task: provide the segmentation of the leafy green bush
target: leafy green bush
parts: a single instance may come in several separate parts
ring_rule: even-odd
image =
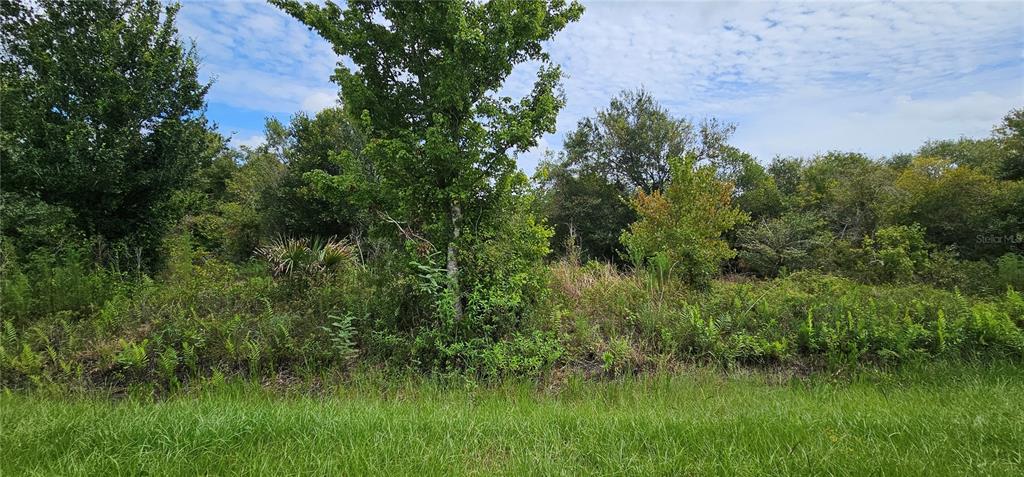
[[[873,282],[910,282],[920,275],[930,264],[929,251],[934,247],[926,242],[924,229],[915,223],[910,226],[898,226],[884,227],[877,230],[874,237],[866,237],[860,250],[861,254],[858,269],[866,280]]]
[[[537,376],[548,370],[564,355],[564,349],[555,334],[535,331],[531,334],[516,333],[510,339],[499,341],[481,351],[479,368],[485,376],[494,377]]]
[[[70,293],[53,306],[23,318],[3,312],[8,332],[2,347],[2,383],[14,385],[35,381],[73,382],[79,384],[149,382],[168,385],[193,376],[219,372],[245,372],[253,376],[325,366],[347,365],[361,345],[357,328],[364,323],[334,318],[363,315],[373,304],[373,289],[365,284],[365,272],[359,267],[316,266],[316,280],[297,285],[294,277],[273,277],[269,264],[253,263],[240,267],[217,259],[191,247],[187,235],[168,241],[169,258],[166,271],[155,281],[147,278],[132,283],[102,270],[83,273],[61,261],[57,270]],[[28,297],[33,304],[51,296],[32,287]],[[117,291],[100,294],[93,280]],[[332,259],[317,255],[316,264],[332,264]],[[78,306],[77,288],[85,289],[80,300],[89,306]]]
[[[389,329],[381,330],[381,335],[396,334],[409,343],[410,360],[423,369],[448,371],[469,368],[485,374],[506,371],[492,364],[481,364],[483,354],[497,349],[508,351],[522,348],[502,343],[519,343],[518,334],[541,330],[551,311],[547,307],[549,274],[543,260],[549,252],[550,228],[538,221],[531,212],[533,197],[524,194],[507,197],[493,206],[502,209],[495,220],[482,221],[460,238],[457,257],[460,265],[457,288],[453,283],[446,267],[447,257],[428,244],[409,241],[406,254],[412,256],[407,269],[396,272],[410,285],[405,302],[401,304],[401,314]],[[514,187],[525,187],[525,177],[519,177]],[[465,310],[460,320],[456,311],[457,303]]]
[[[98,251],[95,243],[74,244],[54,251],[40,249],[26,257],[19,257],[6,239],[0,246],[0,300],[2,300],[4,317],[19,323],[28,322],[35,318],[61,313],[82,317],[87,316],[96,311],[104,302],[117,296],[129,293],[131,286],[128,274],[119,272],[114,268],[96,264],[93,257]]]
[[[332,271],[347,264],[353,264],[356,259],[356,253],[353,246],[344,241],[340,241],[334,238],[308,240],[310,239],[279,237],[267,245],[257,249],[257,254],[268,262],[274,274],[287,276],[298,275],[316,275]]]
[[[682,160],[676,159],[671,160],[671,179],[664,192],[656,191],[648,194],[640,190],[631,202],[639,217],[622,235],[620,239],[634,265],[641,267],[655,260],[656,264],[696,286],[704,286],[718,273],[722,261],[734,257],[735,253],[721,235],[747,220],[746,214],[731,205],[732,185],[717,180],[714,166],[696,166],[693,156]]]

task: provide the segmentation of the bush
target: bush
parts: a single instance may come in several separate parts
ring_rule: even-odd
[[[1019,291],[1024,291],[1024,256],[1017,254],[1009,253],[1000,257],[996,262],[996,285],[1000,288],[1012,288]]]
[[[532,196],[517,193],[493,205],[501,210],[492,220],[483,221],[460,237],[458,248],[459,275],[457,288],[453,285],[445,267],[446,257],[427,243],[407,242],[408,267],[396,272],[398,282],[408,287],[401,309],[392,326],[380,332],[398,334],[410,343],[411,360],[423,369],[448,371],[467,368],[482,369],[478,364],[482,352],[509,340],[517,340],[516,336],[544,330],[544,324],[551,312],[548,308],[548,272],[543,261],[549,252],[550,228],[538,221],[532,213]],[[457,319],[455,311],[458,299],[465,310],[462,319]],[[525,178],[519,177],[517,187],[523,186]]]
[[[797,270],[813,266],[816,253],[831,242],[831,237],[825,229],[825,223],[814,215],[806,213],[790,213],[774,219],[764,220],[755,225],[745,228],[738,233],[739,256],[747,267],[762,276],[776,276],[783,270]]]
[[[6,333],[2,351],[2,382],[8,386],[34,382],[70,382],[84,385],[147,382],[167,385],[210,373],[244,373],[255,376],[281,372],[300,372],[323,366],[345,369],[362,345],[359,327],[368,326],[361,319],[373,305],[373,290],[360,267],[319,266],[335,262],[314,253],[318,265],[303,271],[315,270],[315,280],[290,276],[273,277],[270,264],[254,262],[241,267],[215,259],[203,251],[193,249],[186,235],[168,241],[169,258],[165,272],[155,281],[144,277],[135,283],[99,269],[80,273],[69,258],[49,272],[63,277],[64,300],[24,318],[4,311]],[[31,286],[27,294],[33,304],[50,298],[50,293]],[[14,288],[4,286],[5,295]]]
[[[692,156],[684,160],[672,160],[671,179],[664,193],[655,191],[650,194],[640,191],[631,202],[639,217],[622,235],[620,240],[627,250],[631,261],[638,267],[653,263],[694,286],[705,286],[718,273],[721,262],[736,255],[721,235],[747,219],[746,214],[731,205],[732,184],[717,181],[715,168],[711,166],[696,167]]]
[[[861,256],[857,268],[865,280],[876,283],[889,282],[910,282],[919,277],[930,265],[929,251],[935,247],[926,242],[924,229],[915,223],[910,226],[896,226],[884,227],[877,230],[874,237],[866,237],[860,250]]]
[[[59,314],[71,317],[83,318],[95,312],[105,302],[119,295],[129,294],[131,286],[129,274],[117,271],[116,264],[106,267],[96,264],[93,257],[97,252],[97,242],[70,245],[52,252],[45,249],[38,249],[27,257],[20,257],[8,240],[4,240],[0,245],[0,298],[3,304],[3,317],[18,323],[25,323],[43,317]]]

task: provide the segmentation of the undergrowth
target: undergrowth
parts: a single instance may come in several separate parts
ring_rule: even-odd
[[[325,372],[343,373],[361,365],[453,376],[472,382],[573,373],[594,377],[625,375],[689,364],[778,368],[807,372],[876,366],[889,367],[934,360],[1001,361],[1019,362],[1024,355],[1024,298],[1013,288],[996,297],[977,297],[920,285],[868,285],[832,276],[803,271],[769,281],[727,276],[698,291],[653,270],[624,271],[609,264],[564,260],[548,266],[546,294],[523,315],[484,334],[468,334],[427,305],[411,306],[409,296],[430,300],[416,274],[390,273],[391,267],[366,267],[350,251],[330,259],[330,265],[253,262],[240,266],[217,260],[183,240],[170,244],[171,260],[166,272],[153,278],[85,265],[77,253],[19,268],[5,261],[0,329],[0,382],[4,387],[121,388],[144,383],[156,389],[174,389],[192,380],[218,375],[245,377],[260,381]],[[290,256],[321,260],[323,254],[297,252]]]

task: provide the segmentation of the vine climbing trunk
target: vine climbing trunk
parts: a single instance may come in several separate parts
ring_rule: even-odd
[[[457,201],[452,200],[451,204],[450,215],[452,226],[452,237],[448,244],[447,251],[447,274],[454,297],[453,307],[455,320],[461,321],[464,313],[459,282],[459,268],[457,255],[456,242],[459,240],[462,215],[461,209]]]

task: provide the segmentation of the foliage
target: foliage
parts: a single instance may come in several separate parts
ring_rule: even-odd
[[[873,231],[885,215],[892,197],[895,193],[892,186],[893,172],[882,164],[872,161],[862,154],[831,152],[817,157],[801,165],[795,201],[801,210],[815,213],[828,221],[829,230],[839,239],[857,240]]]
[[[705,120],[697,127],[688,120],[672,117],[666,108],[657,103],[649,91],[641,89],[621,91],[605,109],[598,111],[595,118],[584,118],[566,138],[564,163],[570,168],[600,174],[625,193],[632,194],[639,190],[649,193],[664,188],[670,178],[672,159],[692,155],[697,163],[717,162],[734,127],[713,119]]]
[[[188,180],[206,153],[206,121],[202,114],[207,87],[197,79],[198,62],[194,49],[179,41],[174,23],[178,5],[165,6],[157,0],[119,0],[103,2],[45,0],[37,2],[10,1],[2,4],[4,50],[0,62],[4,111],[0,148],[4,168],[0,188],[32,209],[48,208],[68,216],[71,225],[89,236],[98,235],[108,242],[126,241],[145,250],[147,259],[152,259],[165,226],[173,218],[166,202]],[[4,223],[4,236],[38,235],[39,230],[23,230],[24,221]],[[56,224],[53,217],[49,227],[68,227]]]
[[[99,243],[79,243],[56,251],[40,250],[28,257],[19,256],[8,241],[0,244],[0,299],[4,319],[10,320],[15,324],[31,323],[33,317],[43,315],[54,315],[66,318],[80,318],[89,316],[103,306],[106,301],[115,299],[127,293],[129,286],[126,281],[138,276],[139,269],[119,271],[115,268],[97,265],[93,257],[97,253],[103,253]]]
[[[269,267],[258,263],[242,268],[217,260],[179,238],[171,247],[168,272],[154,280],[131,281],[101,269],[84,275],[65,272],[61,289],[89,291],[79,302],[45,302],[46,290],[14,284],[16,274],[7,268],[4,275],[4,316],[0,328],[0,381],[4,387],[73,386],[126,386],[141,383],[170,388],[219,373],[264,377],[347,370],[359,363],[382,363],[394,367],[486,378],[541,375],[561,366],[615,375],[694,361],[726,365],[774,365],[845,368],[867,364],[903,364],[932,358],[1006,360],[1024,360],[1024,298],[1013,287],[988,297],[974,297],[921,285],[864,285],[848,279],[800,272],[771,281],[712,282],[706,291],[695,291],[672,280],[658,281],[649,274],[624,273],[607,264],[558,262],[548,278],[538,269],[499,268],[486,273],[510,282],[526,279],[543,288],[543,302],[519,302],[501,283],[475,283],[476,290],[492,290],[492,295],[472,296],[469,322],[457,322],[451,314],[413,321],[424,313],[412,309],[405,294],[425,296],[430,304],[450,294],[442,267],[425,270],[421,290],[411,289],[379,268],[349,267],[326,268],[312,279],[273,275]],[[913,266],[921,231],[912,229],[891,231],[872,241],[879,256],[912,257],[895,264]],[[1019,278],[1019,256],[1001,259],[999,272]],[[92,292],[95,279],[105,286]],[[25,301],[47,307],[15,305]]]
[[[557,246],[563,245],[571,234],[577,237],[581,251],[587,259],[615,260],[620,257],[619,236],[628,225],[636,220],[636,214],[629,205],[627,196],[604,176],[593,172],[581,172],[575,175],[562,164],[542,164],[538,175],[541,183],[544,215],[554,229],[553,243]]]
[[[967,166],[954,167],[948,161],[926,158],[917,158],[894,181],[901,198],[894,209],[894,223],[919,223],[926,229],[928,241],[942,246],[955,246],[962,256],[969,259],[994,258],[1006,253],[1019,250],[1020,243],[1015,243],[1014,235],[1020,232],[1024,217],[1019,207],[1024,197],[1024,183],[1001,181]]]
[[[557,270],[555,286],[565,310],[562,324],[569,351],[578,358],[609,369],[627,357],[633,369],[657,367],[676,361],[714,362],[729,366],[736,364],[779,364],[844,368],[869,363],[901,364],[939,357],[958,359],[968,357],[1018,360],[1024,357],[1024,332],[1021,327],[1020,293],[1012,290],[990,299],[971,299],[960,294],[920,285],[870,286],[841,278],[805,272],[774,280],[743,283],[715,282],[706,293],[650,287],[641,277],[562,264]]]
[[[993,130],[993,135],[1004,155],[1002,166],[999,172],[1001,178],[1007,180],[1024,180],[1024,108],[1017,108],[1009,112],[1004,118],[1002,123]]]
[[[997,285],[1000,289],[1008,287],[1020,291],[1024,291],[1024,256],[1017,254],[1008,253],[997,260],[995,274]]]
[[[791,212],[780,217],[768,220],[764,220],[740,230],[737,241],[740,250],[739,255],[747,267],[762,276],[775,276],[784,270],[793,271],[814,266],[819,251],[831,243],[830,235],[824,228],[824,221],[812,214],[799,212]]]
[[[671,159],[693,154],[699,163],[724,163],[728,154],[736,151],[725,144],[735,127],[709,118],[696,125],[687,119],[673,117],[646,89],[624,90],[593,117],[582,119],[574,130],[567,134],[563,151],[558,159],[543,165],[539,175],[546,194],[545,215],[556,231],[555,244],[562,244],[571,227],[580,239],[586,257],[608,260],[620,259],[618,236],[637,218],[628,201],[638,190],[647,193],[664,189],[670,177]]]
[[[367,144],[362,153],[382,179],[375,193],[384,211],[445,252],[448,281],[454,295],[454,316],[461,320],[467,295],[475,292],[461,277],[460,263],[472,260],[463,239],[478,216],[491,221],[507,196],[513,195],[516,172],[513,152],[524,152],[535,145],[540,134],[554,131],[555,116],[565,102],[559,90],[560,70],[551,64],[541,45],[582,14],[581,5],[562,1],[498,2],[394,2],[352,1],[341,7],[331,1],[323,6],[291,0],[273,0],[274,4],[321,34],[339,54],[349,56],[357,68],[339,63],[334,79],[340,85],[343,102],[353,118],[364,122],[367,133]],[[532,91],[519,101],[496,95],[515,65],[532,60],[540,65]]]
[[[977,139],[961,138],[957,140],[949,140],[927,141],[917,152],[915,157],[942,159],[957,167],[969,167],[988,175],[995,175],[1003,167],[1004,157],[999,143],[995,138]]]
[[[360,156],[366,140],[358,122],[352,120],[341,107],[323,109],[312,117],[304,113],[293,115],[286,127],[273,119],[268,120],[266,129],[268,140],[262,148],[286,167],[274,187],[266,190],[260,209],[272,233],[287,233],[303,236],[346,236],[365,228],[369,220],[367,204],[362,203],[378,183],[371,166]]]
[[[348,264],[353,264],[357,259],[354,247],[347,243],[334,238],[309,240],[302,238],[279,237],[267,245],[257,249],[257,255],[265,259],[270,266],[272,273],[277,276],[317,275],[334,271]]]
[[[73,225],[74,211],[69,207],[49,204],[33,196],[28,196],[4,190],[0,192],[0,226],[5,246],[22,255],[27,255],[42,248],[58,249],[66,245],[73,245],[85,240],[83,234]]]
[[[271,154],[262,150],[250,150],[245,153],[240,166],[225,181],[225,198],[218,202],[214,212],[219,220],[219,230],[217,236],[219,247],[226,256],[236,258],[249,258],[264,238],[273,234],[274,223],[267,215],[273,201],[271,194],[278,186],[286,172],[286,168]]]
[[[353,325],[354,316],[350,315],[339,316],[329,315],[328,318],[332,320],[329,325],[321,328],[329,335],[333,350],[338,359],[344,362],[353,359],[358,352],[355,341],[356,331]]]
[[[691,155],[682,160],[673,160],[671,179],[664,193],[658,191],[648,194],[640,190],[631,203],[640,218],[623,233],[621,240],[634,264],[640,266],[663,260],[669,270],[691,284],[705,286],[717,273],[722,261],[734,257],[735,253],[721,235],[747,219],[746,215],[731,205],[732,185],[716,180],[714,166],[695,167],[695,157]]]
[[[922,275],[930,265],[929,253],[932,246],[926,242],[924,229],[915,223],[910,226],[902,226],[884,227],[877,230],[874,237],[866,237],[863,242],[863,247],[858,251],[861,255],[857,269],[865,274],[864,279],[874,282],[909,282]]]
[[[580,5],[563,1],[313,2],[271,1],[322,35],[345,60],[335,72],[342,104],[314,114],[267,120],[263,145],[235,148],[202,117],[207,84],[199,83],[195,51],[176,37],[176,8],[153,0],[3,2],[1,71],[4,116],[0,129],[0,386],[7,388],[93,389],[169,391],[234,375],[266,383],[318,380],[361,367],[452,376],[465,386],[519,376],[557,378],[569,371],[608,378],[700,362],[734,366],[773,366],[792,371],[902,365],[928,360],[1020,362],[1024,355],[1024,261],[1021,109],[1011,110],[989,138],[930,141],[915,153],[880,159],[835,151],[808,158],[776,158],[768,166],[727,143],[734,127],[709,118],[698,124],[672,115],[644,89],[625,91],[567,135],[563,152],[550,152],[531,183],[514,162],[553,129],[564,103],[560,73],[543,46],[583,12]],[[501,96],[513,68],[526,62],[538,68],[532,90],[520,99]],[[563,245],[561,260],[546,264],[552,241]]]
[[[718,172],[721,180],[734,184],[734,201],[739,208],[750,215],[753,220],[778,217],[783,211],[783,196],[779,189],[775,179],[769,172],[750,155],[732,147],[725,147],[722,157],[719,161]]]

